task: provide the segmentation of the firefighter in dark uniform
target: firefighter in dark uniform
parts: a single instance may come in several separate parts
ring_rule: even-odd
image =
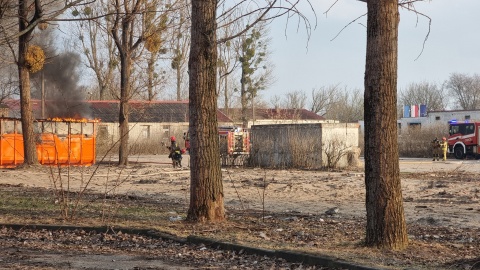
[[[169,158],[172,158],[175,153],[180,153],[181,150],[176,140],[175,136],[171,136],[170,141],[171,139],[171,144],[168,148],[170,151]]]
[[[431,142],[432,146],[433,161],[435,161],[435,158],[438,162],[439,161],[440,151],[440,141],[436,138]]]

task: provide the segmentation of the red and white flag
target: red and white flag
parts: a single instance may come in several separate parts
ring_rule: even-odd
[[[419,105],[411,105],[411,117],[419,117]]]

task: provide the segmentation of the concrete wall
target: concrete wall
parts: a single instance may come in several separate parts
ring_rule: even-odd
[[[295,124],[273,125],[258,125],[252,126],[252,134],[251,132],[252,144],[251,159],[252,165],[257,166],[271,168],[288,168],[319,169],[328,167],[332,156],[340,156],[339,160],[336,167],[345,167],[354,164],[358,159],[359,151],[358,147],[359,125],[355,123],[319,123],[315,124]]]

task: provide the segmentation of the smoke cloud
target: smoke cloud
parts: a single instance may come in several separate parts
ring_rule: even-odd
[[[81,57],[78,53],[72,52],[65,52],[59,53],[55,51],[53,41],[54,40],[53,31],[46,31],[42,33],[43,43],[42,47],[44,48],[47,58],[43,70],[33,74],[31,78],[35,80],[35,89],[32,90],[32,97],[38,99],[42,99],[41,90],[42,81],[43,81],[45,97],[45,118],[61,117],[82,118],[89,118],[91,115],[91,111],[85,97],[85,88],[79,84],[80,78]]]

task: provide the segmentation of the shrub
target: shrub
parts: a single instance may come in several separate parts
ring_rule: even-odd
[[[444,136],[448,136],[448,128],[447,124],[440,124],[434,126],[421,128],[421,127],[410,128],[407,132],[403,132],[398,136],[399,154],[402,157],[432,157],[432,151],[431,142],[437,137],[440,141]]]

